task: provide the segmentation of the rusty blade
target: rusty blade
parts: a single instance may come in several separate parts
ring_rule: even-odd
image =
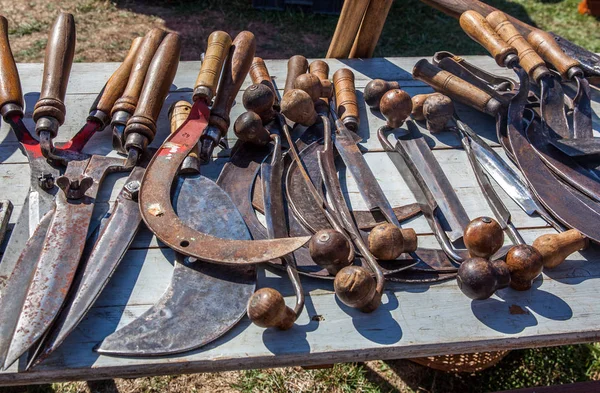
[[[234,266],[214,264],[197,261],[178,253],[176,259],[172,277],[168,287],[157,303],[132,322],[105,338],[96,349],[98,353],[125,356],[156,356],[180,353],[195,349],[213,341],[231,329],[245,314],[247,300],[255,290],[256,280],[255,266],[249,265]],[[211,180],[201,175],[189,176],[179,177],[176,193],[173,198],[176,211],[184,222],[201,232],[230,239],[250,240],[251,236],[240,214],[227,194]],[[208,211],[211,217],[209,221],[205,217]]]
[[[551,139],[550,141],[552,145],[566,154],[572,157],[575,157],[579,159],[600,159],[600,138],[593,137],[595,138],[577,139]]]
[[[577,85],[577,93],[573,100],[573,118],[574,138],[579,139],[585,139],[593,137],[592,113],[589,82],[585,79],[580,77],[575,77],[575,81]]]
[[[141,217],[137,200],[137,194],[145,167],[136,166],[132,171],[111,209],[106,215],[97,239],[88,257],[76,277],[64,308],[61,312],[38,348],[35,356],[31,357],[30,364],[34,365],[39,363],[46,358],[59,347],[85,316],[104,288],[121,261],[139,228]]]
[[[521,69],[515,69],[521,83],[519,92],[511,101],[508,110],[507,132],[510,145],[519,168],[521,169],[531,188],[541,202],[555,218],[567,226],[578,230],[595,242],[600,242],[600,228],[597,224],[600,219],[600,205],[577,193],[555,177],[550,169],[544,164],[528,141],[523,125],[523,113],[526,107],[529,84],[527,74]],[[535,116],[529,127],[540,128],[541,124]]]
[[[169,191],[180,165],[199,139],[208,122],[208,108],[198,100],[192,108],[189,117],[177,131],[169,136],[150,163],[143,179],[140,194],[140,207],[144,221],[160,240],[173,249],[186,255],[210,262],[232,264],[253,264],[267,261],[291,253],[309,241],[309,236],[268,240],[256,240],[252,241],[225,239],[200,232],[185,224],[176,214],[171,204]],[[211,220],[211,212],[206,212],[204,219]]]
[[[2,245],[8,226],[9,221],[12,214],[13,208],[13,203],[9,200],[2,200],[0,203],[0,245]]]

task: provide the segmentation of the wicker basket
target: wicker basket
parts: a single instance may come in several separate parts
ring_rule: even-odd
[[[497,351],[493,352],[486,352],[462,354],[434,356],[419,358],[414,358],[408,359],[418,364],[438,370],[449,372],[464,372],[469,373],[481,371],[495,365],[507,355],[511,351]]]

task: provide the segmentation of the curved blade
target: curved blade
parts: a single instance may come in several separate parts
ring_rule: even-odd
[[[57,349],[68,336],[77,326],[97,299],[121,261],[139,228],[141,217],[138,204],[125,189],[122,189],[109,213],[91,252],[72,287],[70,298],[61,312],[45,338],[39,353],[31,362],[39,363]],[[128,178],[126,184],[140,181],[144,171],[144,167],[136,166]]]
[[[600,157],[600,138],[594,137],[593,138],[575,139],[551,139],[550,141],[555,147],[572,157],[579,157],[586,158],[590,156],[596,159]]]
[[[196,349],[216,339],[229,330],[245,315],[247,300],[255,290],[256,278],[255,266],[250,265],[234,266],[195,262],[178,254],[172,278],[169,286],[158,302],[134,321],[104,339],[96,351],[103,354],[131,356],[152,356],[174,354]],[[174,200],[175,208],[185,223],[204,233],[222,236],[229,239],[251,240],[250,234],[241,215],[227,194],[211,180],[201,176],[180,178],[179,191]],[[211,219],[207,220],[204,216],[211,211]]]
[[[177,215],[172,207],[169,191],[180,165],[196,143],[207,125],[208,109],[205,105],[198,104],[199,100],[193,106],[189,116],[179,130],[169,136],[149,165],[144,176],[140,193],[140,207],[144,221],[160,240],[173,249],[184,254],[209,262],[231,264],[254,264],[264,262],[287,255],[305,244],[311,238],[307,236],[267,240],[233,240],[207,234],[196,230],[183,222]],[[202,220],[213,221],[212,212],[205,212]]]

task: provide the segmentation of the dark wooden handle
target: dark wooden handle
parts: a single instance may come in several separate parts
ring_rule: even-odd
[[[252,295],[248,302],[247,309],[247,313],[251,321],[258,326],[266,328],[277,328],[282,330],[286,330],[292,327],[296,319],[296,315],[292,309],[286,305],[282,295],[277,291],[271,288],[261,288]]]
[[[18,72],[9,43],[8,34],[8,23],[6,17],[0,16],[0,106],[0,112],[5,120],[13,113],[17,112],[22,115],[22,111],[24,106],[22,91]]]
[[[308,68],[308,61],[304,56],[296,55],[291,57],[288,61],[287,66],[287,73],[285,85],[284,90],[284,94],[293,89],[294,83],[298,76],[307,72]]]
[[[58,125],[62,125],[64,121],[66,112],[64,102],[70,72],[74,55],[76,39],[75,24],[73,15],[66,13],[60,13],[55,22],[50,32],[45,54],[43,82],[40,97],[34,108],[33,118],[36,122],[42,117],[47,117],[54,118],[58,123]],[[53,138],[56,135],[58,128],[50,130]]]
[[[121,97],[126,87],[133,64],[134,61],[143,39],[142,37],[136,37],[133,41],[125,59],[117,69],[111,76],[104,87],[102,94],[95,107],[91,108],[90,112],[97,110],[101,111],[109,115],[117,99]]]
[[[497,64],[503,67],[507,65],[506,60],[509,55],[517,55],[516,49],[507,44],[492,28],[482,15],[474,11],[469,10],[463,13],[459,20],[461,27],[466,34],[485,48],[494,58]]]
[[[523,36],[519,32],[514,25],[510,22],[505,14],[500,11],[494,11],[487,16],[486,19],[490,25],[505,42],[517,50],[519,58],[519,62],[521,66],[536,83],[539,82],[540,78],[548,74],[549,72],[544,61],[535,51]]]
[[[170,123],[170,132],[171,134],[178,130],[181,126],[187,119],[191,111],[192,105],[188,101],[182,100],[175,103],[171,108],[169,113]],[[188,155],[190,157],[198,158],[198,144],[196,144],[192,150]]]
[[[495,116],[503,106],[500,102],[487,93],[460,78],[429,63],[426,59],[422,59],[417,63],[413,69],[413,76],[417,79],[422,81],[428,84],[438,91],[449,96],[453,99],[489,115]]]
[[[262,84],[267,86],[272,91],[274,98],[273,108],[279,108],[280,105],[277,93],[271,77],[265,63],[263,59],[259,57],[254,57],[249,72],[250,76],[252,80],[253,84]]]
[[[209,36],[205,55],[194,88],[193,100],[202,99],[209,103],[215,95],[223,66],[230,49],[232,42],[231,38],[228,33],[221,31],[215,31]]]
[[[118,111],[123,111],[132,114],[135,112],[150,64],[158,48],[166,34],[164,30],[158,28],[154,28],[145,35],[135,58],[130,75],[128,79],[127,85],[121,97],[115,103],[112,109],[111,115]]]
[[[550,34],[540,30],[534,30],[527,36],[527,40],[533,48],[542,58],[553,66],[561,75],[565,79],[569,79],[576,75],[583,75],[578,61],[565,54]]]
[[[589,239],[575,229],[570,229],[570,230],[557,234],[548,234],[540,236],[534,241],[532,245],[542,256],[544,268],[554,268],[561,264],[568,256],[577,251],[587,248],[589,245]]]
[[[504,242],[504,233],[497,221],[489,217],[478,217],[470,222],[464,230],[464,243],[468,250],[471,257],[478,257],[488,259],[500,249]]]
[[[527,290],[531,288],[533,281],[543,270],[543,259],[541,255],[534,247],[525,244],[521,244],[513,247],[509,250],[506,256],[506,263],[510,272],[511,281],[510,286],[514,289],[521,291]]]
[[[212,108],[209,120],[209,125],[217,127],[220,131],[221,135],[225,135],[230,124],[229,114],[235,98],[239,90],[249,71],[251,63],[255,53],[256,43],[254,35],[248,31],[242,31],[237,35],[233,41],[227,61],[225,63],[222,79]]]
[[[358,130],[359,124],[359,112],[354,80],[355,80],[354,74],[349,68],[342,68],[335,72],[333,76],[336,97],[337,113],[344,124],[351,130],[355,132]]]
[[[146,144],[152,141],[156,133],[156,122],[164,102],[175,76],[178,67],[181,44],[179,35],[175,33],[169,33],[162,41],[149,66],[148,70],[136,109],[133,116],[129,119],[124,133],[126,138],[126,149],[131,148],[130,136],[134,134],[140,135],[146,138]]]

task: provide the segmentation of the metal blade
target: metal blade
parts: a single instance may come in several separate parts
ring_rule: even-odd
[[[585,78],[576,77],[575,80],[577,84],[577,92],[576,96],[573,100],[573,108],[574,106],[573,118],[574,138],[579,138],[584,139],[593,137],[592,113],[589,82]]]
[[[138,190],[145,168],[136,166],[131,173],[101,227],[99,235],[88,258],[74,282],[65,306],[41,344],[38,354],[30,363],[37,364],[54,352],[77,326],[97,299],[119,264],[138,230],[142,219],[137,201],[136,186]]]
[[[600,138],[594,137],[593,138],[577,139],[550,139],[550,143],[555,147],[569,156],[585,159],[589,158],[592,159],[600,159]]]
[[[10,218],[12,214],[13,208],[13,203],[9,200],[2,200],[0,203],[0,245],[2,244],[7,230]]]
[[[131,323],[104,339],[96,351],[103,354],[131,356],[152,356],[174,354],[198,348],[214,340],[232,328],[245,314],[247,300],[255,290],[256,278],[255,268],[251,265],[232,266],[206,263],[201,261],[193,262],[179,254],[176,261],[172,279],[166,291],[155,305]],[[184,222],[201,232],[230,239],[250,241],[251,237],[242,217],[228,195],[212,181],[202,176],[181,178],[178,193],[174,199],[175,208]],[[210,221],[203,217],[210,211]]]
[[[582,69],[586,72],[586,76],[600,78],[600,56],[589,51],[577,45],[561,36],[549,31],[566,55],[579,61]]]
[[[370,211],[381,212],[390,223],[400,227],[398,220],[382,189],[365,160],[356,143],[353,135],[345,126],[339,126],[338,123],[341,125],[341,121],[336,121],[337,131],[334,137],[334,142],[338,152],[357,184],[360,192]]]
[[[565,95],[563,90],[557,77],[550,77],[542,79],[541,83],[541,95],[540,110],[545,123],[550,130],[554,133],[554,137],[559,136],[563,138],[572,138],[573,134],[568,125],[565,109],[564,99]]]

